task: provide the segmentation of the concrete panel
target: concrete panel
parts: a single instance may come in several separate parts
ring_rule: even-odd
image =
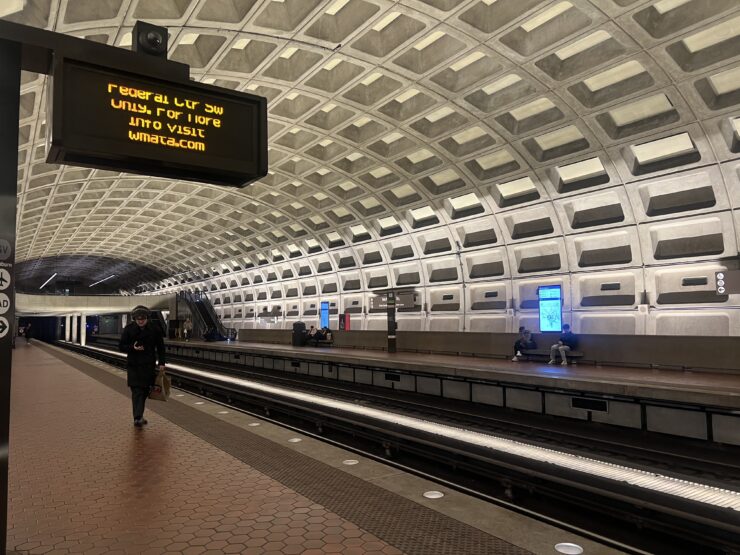
[[[471,384],[472,400],[473,402],[498,406],[503,406],[503,388],[498,386],[489,386],[491,385],[473,383]]]
[[[443,392],[443,396],[447,398],[456,399],[467,401],[470,401],[471,397],[470,388],[470,384],[466,382],[450,380],[442,380]]]
[[[413,375],[412,375],[381,371],[373,371],[373,385],[394,389],[409,391],[415,391],[415,380]],[[387,379],[387,375],[391,375],[395,378],[398,378],[398,382],[394,379]]]
[[[440,379],[428,377],[418,376],[416,379],[417,392],[425,394],[438,396],[441,395],[441,383]]]
[[[686,437],[701,439],[707,439],[707,434],[706,415],[702,412],[665,407],[661,407],[647,406],[647,430]]]
[[[725,415],[712,415],[713,437],[714,441],[727,444],[740,445],[740,417]]]
[[[533,412],[541,413],[542,409],[542,396],[540,392],[536,391],[511,388],[506,388],[506,407]]]
[[[323,367],[322,377],[329,379],[337,379],[338,375],[337,367],[330,364],[326,364]]]
[[[407,391],[415,391],[416,387],[416,381],[415,376],[408,374],[400,374],[400,381],[395,383],[394,389],[397,389]]]
[[[509,317],[504,314],[499,315],[479,316],[470,317],[469,315],[465,328],[466,331],[475,332],[506,333],[507,331]]]
[[[373,384],[373,371],[365,369],[356,368],[354,372],[355,372],[355,379],[356,383],[366,384],[370,385]]]
[[[545,412],[548,414],[584,420],[587,419],[587,411],[583,409],[573,409],[570,404],[571,396],[547,393],[545,395]]]
[[[731,309],[723,310],[717,310],[699,309],[701,310],[683,311],[656,310],[649,314],[647,333],[651,335],[698,336],[717,336],[724,337],[735,333],[740,323],[740,311]]]
[[[386,379],[386,372],[380,371],[372,371],[372,378],[373,382],[371,383],[375,386],[383,387],[391,389],[394,387],[395,382],[391,380]]]
[[[635,403],[629,403],[613,401],[609,401],[609,409],[607,413],[597,412],[592,412],[592,421],[609,424],[639,429],[641,428],[641,408],[639,404]]]
[[[572,312],[572,325],[579,333],[593,335],[599,334],[604,335],[644,335],[646,324],[646,314],[638,311],[614,311],[610,312]]]
[[[342,381],[354,382],[354,372],[352,368],[348,367],[340,366],[338,372],[338,379]]]
[[[319,376],[319,377],[323,375],[323,369],[324,365],[320,363],[315,363],[311,362],[313,363],[309,363],[309,375],[314,376]]]

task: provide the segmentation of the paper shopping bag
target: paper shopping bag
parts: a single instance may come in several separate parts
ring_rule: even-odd
[[[170,381],[164,372],[160,372],[157,376],[155,382],[150,391],[149,398],[153,400],[166,401],[169,394],[170,385]]]

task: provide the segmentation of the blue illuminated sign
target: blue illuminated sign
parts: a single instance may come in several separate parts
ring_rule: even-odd
[[[542,286],[538,288],[539,306],[539,323],[541,332],[560,332],[562,329],[562,297],[560,285],[553,285],[549,286]]]
[[[329,328],[329,301],[322,301],[320,309],[320,326],[323,328]]]

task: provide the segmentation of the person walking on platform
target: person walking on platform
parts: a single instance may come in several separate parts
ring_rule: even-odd
[[[188,317],[183,324],[183,332],[185,341],[189,341],[190,338],[192,334],[193,326],[192,320]]]
[[[127,384],[131,390],[134,424],[137,428],[147,424],[147,420],[143,417],[146,400],[155,381],[157,374],[156,366],[158,361],[160,373],[165,370],[165,347],[161,331],[149,322],[149,309],[141,305],[134,308],[132,312],[133,321],[124,328],[120,341],[119,350],[127,354]]]
[[[24,333],[26,340],[27,344],[30,344],[32,338],[33,332],[31,323],[28,323],[25,327]]]

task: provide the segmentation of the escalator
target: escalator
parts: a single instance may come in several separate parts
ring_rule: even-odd
[[[236,338],[236,330],[232,328],[228,328],[224,326],[218,317],[216,312],[206,295],[202,293],[196,293],[182,292],[178,297],[184,300],[191,314],[194,327],[193,332],[193,337],[208,337],[207,340],[222,341]]]

